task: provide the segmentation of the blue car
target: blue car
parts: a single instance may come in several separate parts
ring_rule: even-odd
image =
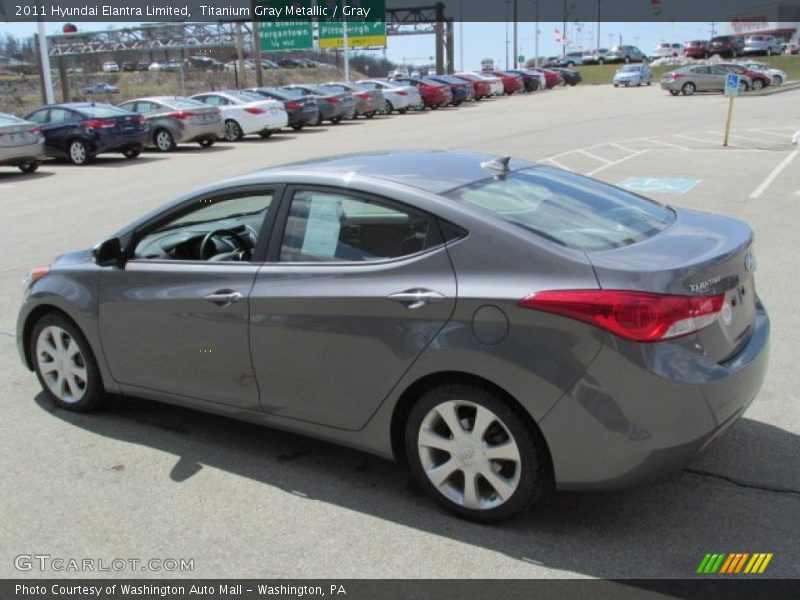
[[[63,103],[44,106],[27,115],[24,119],[39,124],[45,139],[45,147],[48,157],[66,158],[76,165],[83,165],[99,154],[106,153],[119,152],[129,159],[136,158],[147,143],[148,127],[144,116],[108,104],[92,103]]]

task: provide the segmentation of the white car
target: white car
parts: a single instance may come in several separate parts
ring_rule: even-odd
[[[384,114],[390,114],[395,110],[402,114],[411,109],[424,105],[418,89],[413,86],[400,84],[396,82],[373,79],[356,82],[356,85],[368,90],[379,90],[383,92],[385,103]]]
[[[148,67],[148,71],[160,71],[164,70],[164,68],[162,64],[157,62],[152,62]]]
[[[492,75],[487,75],[480,72],[474,72],[473,74],[478,77],[490,83],[491,95],[494,96],[502,96],[505,92],[504,84],[500,78]],[[545,88],[540,87],[541,90]]]
[[[268,137],[273,133],[288,125],[288,115],[282,102],[267,99],[260,95],[250,92],[233,90],[203,93],[192,96],[191,98],[220,109],[225,128],[225,140],[230,141],[239,141],[246,135],[257,134],[264,138]]]
[[[111,72],[119,72],[120,70],[119,66],[116,62],[112,61],[107,61],[102,66],[102,71],[110,73]]]
[[[787,74],[783,70],[775,68],[763,63],[751,61],[743,61],[738,64],[750,70],[764,72],[771,78],[772,85],[780,85],[787,81]]]

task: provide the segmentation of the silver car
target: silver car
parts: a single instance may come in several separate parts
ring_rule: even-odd
[[[666,477],[713,443],[738,420],[759,392],[768,363],[769,319],[755,291],[753,231],[739,220],[659,204],[599,181],[522,160],[465,153],[406,151],[343,156],[264,170],[193,191],[125,227],[94,248],[63,254],[48,266],[31,271],[16,329],[20,357],[58,408],[86,412],[116,394],[156,399],[330,440],[405,463],[417,483],[446,508],[481,522],[503,519],[524,511],[549,489],[608,489]]]
[[[743,55],[764,55],[769,56],[774,55],[778,55],[782,53],[781,43],[778,39],[771,35],[752,35],[745,38],[745,43],[743,51]]]
[[[652,72],[649,66],[642,64],[629,64],[622,67],[616,71],[612,81],[614,87],[625,86],[625,87],[633,85],[640,86],[644,84],[651,85],[652,81]]]
[[[145,116],[149,129],[149,143],[162,153],[172,151],[180,143],[197,143],[202,147],[209,147],[226,134],[220,110],[192,99],[177,97],[148,97],[131,100],[121,104],[122,108]]]
[[[44,137],[38,124],[23,120],[11,115],[0,113],[0,166],[13,166],[19,168],[24,173],[34,173],[38,168],[41,161],[45,158]]]
[[[319,86],[332,93],[337,94],[349,94],[354,100],[356,104],[356,110],[355,117],[362,116],[368,119],[371,119],[385,108],[385,101],[383,93],[380,89],[364,89],[353,83],[341,82],[330,82]]]
[[[701,65],[683,67],[664,74],[661,81],[661,88],[668,91],[674,96],[681,94],[690,96],[697,92],[721,92],[725,90],[726,78],[730,70],[722,65]],[[740,75],[739,90],[745,92],[752,89],[752,81],[748,76]]]

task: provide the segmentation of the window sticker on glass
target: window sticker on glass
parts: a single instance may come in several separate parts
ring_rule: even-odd
[[[311,197],[307,228],[302,247],[302,254],[331,258],[335,257],[340,234],[341,227],[339,210],[340,200],[329,196]]]

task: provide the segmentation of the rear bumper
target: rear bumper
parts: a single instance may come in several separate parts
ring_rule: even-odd
[[[32,160],[39,161],[45,159],[44,142],[37,142],[37,143],[7,148],[0,148],[0,165],[16,166]]]
[[[207,138],[220,139],[224,138],[224,126],[221,121],[217,123],[202,125],[190,125],[186,126],[181,133],[181,137],[178,143],[192,142]]]
[[[749,343],[730,361],[721,365],[704,359],[701,353],[682,343],[636,344],[614,339],[601,351],[584,376],[539,423],[550,448],[557,486],[561,489],[613,489],[661,480],[679,470],[698,453],[713,443],[743,414],[760,390],[768,364],[770,325],[766,311],[759,305]]]
[[[140,132],[114,135],[110,136],[99,136],[93,140],[92,154],[122,151],[130,148],[143,147],[147,145],[148,133],[146,130]]]

